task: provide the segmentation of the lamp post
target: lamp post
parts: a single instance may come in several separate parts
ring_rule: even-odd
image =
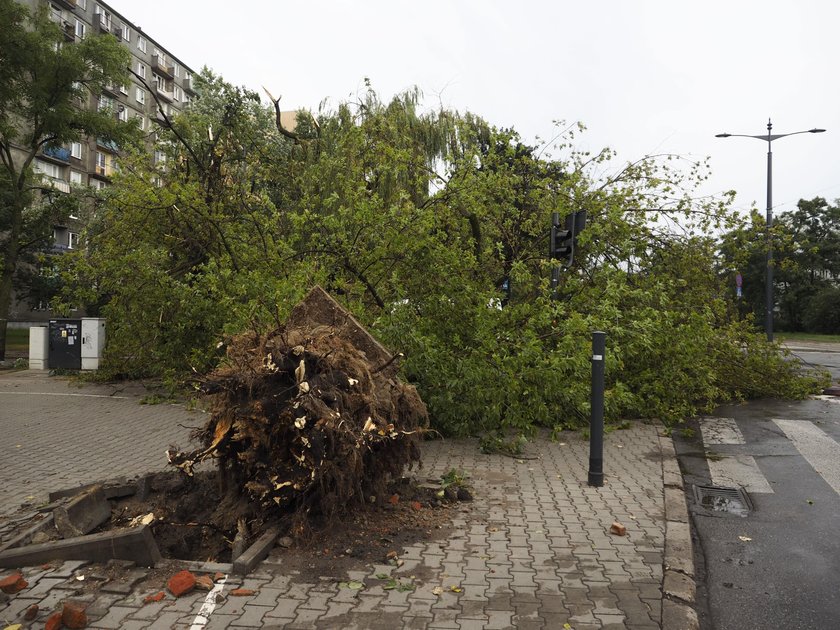
[[[773,312],[774,308],[773,285],[773,254],[771,228],[773,224],[772,205],[772,141],[788,136],[806,133],[821,133],[826,130],[817,128],[782,134],[772,134],[772,122],[768,119],[766,135],[756,135],[721,133],[714,136],[719,138],[740,137],[753,138],[768,142],[767,161],[767,197],[766,214],[767,236],[766,271],[766,280],[765,299],[766,303],[765,324],[765,329],[768,341],[773,341]]]

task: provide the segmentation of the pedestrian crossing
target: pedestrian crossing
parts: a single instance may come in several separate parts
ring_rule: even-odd
[[[773,494],[774,490],[753,456],[735,449],[719,447],[743,446],[747,443],[734,417],[699,417],[699,426],[704,447],[707,452],[707,463],[712,485],[726,487],[743,487],[747,492],[755,494]],[[773,418],[772,422],[791,443],[799,453],[836,493],[840,496],[840,444],[811,421]]]

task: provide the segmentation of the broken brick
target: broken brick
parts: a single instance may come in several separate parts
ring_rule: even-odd
[[[237,588],[239,589],[234,589],[228,593],[232,596],[253,596],[256,592],[255,590],[251,589]]]
[[[28,607],[24,615],[24,619],[27,621],[32,621],[37,617],[39,610],[38,604],[33,604]]]
[[[80,604],[72,602],[65,602],[63,607],[61,620],[65,626],[72,630],[80,630],[87,626],[88,621],[84,606]]]
[[[196,578],[196,588],[200,590],[209,591],[214,588],[214,582],[212,578],[208,575],[201,575]]]
[[[21,573],[17,572],[0,579],[0,590],[8,594],[16,594],[28,586],[28,582],[23,577]]]
[[[180,597],[192,591],[196,585],[196,578],[194,574],[187,570],[182,570],[171,577],[168,582],[167,585],[168,590],[176,597]]]
[[[62,619],[62,612],[56,612],[49,617],[46,621],[45,630],[59,630],[63,626]]]
[[[148,595],[143,599],[144,603],[152,603],[161,601],[165,596],[165,594],[162,590],[157,593]]]
[[[610,528],[610,533],[619,536],[624,536],[626,533],[626,527],[618,522],[613,522]]]

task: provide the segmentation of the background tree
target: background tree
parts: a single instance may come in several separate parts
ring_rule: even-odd
[[[836,297],[840,281],[840,208],[837,203],[830,205],[825,199],[817,197],[811,200],[799,200],[796,210],[779,215],[773,227],[774,249],[774,292],[778,309],[776,326],[781,330],[830,333],[840,331],[834,312],[840,307]],[[749,314],[757,321],[763,321],[764,314],[765,258],[764,220],[758,213],[752,213],[751,224],[742,226],[727,233],[721,238],[721,252],[728,271],[730,284],[734,286],[734,273],[740,269],[744,280],[742,314]]]
[[[32,15],[21,3],[11,0],[0,0],[0,21],[3,25],[3,34],[0,38],[0,257],[0,359],[4,357],[6,326],[14,280],[26,255],[50,243],[52,222],[69,214],[73,203],[62,195],[55,195],[32,170],[33,162],[40,151],[59,147],[92,135],[123,143],[132,135],[133,126],[118,123],[112,113],[83,107],[108,84],[126,83],[129,55],[112,36],[89,37],[77,43],[66,44],[58,26],[50,21],[44,8]]]

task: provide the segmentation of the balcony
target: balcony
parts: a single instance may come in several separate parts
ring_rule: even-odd
[[[114,85],[109,84],[105,84],[102,89],[103,93],[108,94],[114,97],[119,97],[121,93],[119,87]]]
[[[67,21],[61,21],[60,27],[62,31],[66,41],[71,42],[75,41],[75,25]]]
[[[156,84],[154,87],[154,91],[157,96],[168,103],[172,103],[174,100],[174,91],[170,91],[166,89],[166,88]]]
[[[64,164],[69,162],[71,155],[70,150],[64,147],[45,147],[42,151],[42,156],[50,160]]]
[[[195,82],[193,77],[189,78],[185,78],[183,81],[183,90],[191,96],[196,96],[197,94],[194,87]]]
[[[117,144],[113,141],[102,138],[97,137],[96,142],[98,147],[102,148],[111,153],[118,153],[119,149]]]
[[[71,188],[69,182],[61,179],[46,178],[49,185],[54,189],[64,193],[70,193]]]
[[[58,5],[67,9],[75,10],[77,6],[76,0],[54,0],[54,4]]]
[[[104,165],[98,163],[95,167],[95,171],[91,174],[102,178],[109,178],[115,173],[115,168],[112,164],[107,163]]]
[[[158,55],[152,55],[152,70],[157,73],[169,79],[174,79],[174,67],[166,65],[165,58],[162,58]]]
[[[100,13],[94,15],[93,26],[96,32],[102,34],[113,34],[111,28],[111,22],[110,18],[104,14]]]

